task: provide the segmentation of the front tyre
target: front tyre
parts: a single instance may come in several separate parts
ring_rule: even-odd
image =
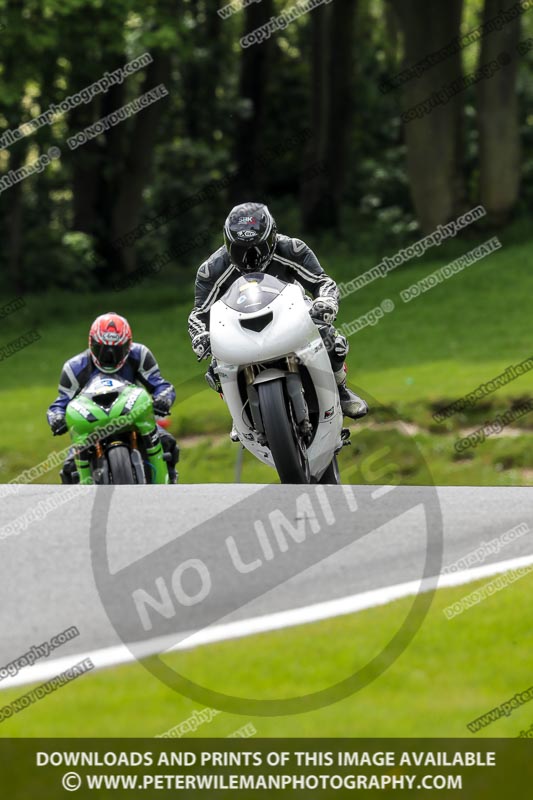
[[[259,384],[257,388],[262,418],[265,432],[275,465],[282,484],[310,484],[310,472],[306,449],[294,420],[290,404],[286,401],[282,381],[276,380],[267,383]]]
[[[135,484],[136,482],[132,465],[129,448],[124,445],[119,445],[111,448],[107,453],[107,457],[109,465],[110,478],[110,482],[116,485],[128,485]]]

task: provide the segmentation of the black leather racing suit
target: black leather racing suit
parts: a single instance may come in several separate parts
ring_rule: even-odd
[[[331,297],[338,303],[339,293],[335,281],[326,274],[313,251],[302,240],[279,234],[271,262],[263,271],[287,283],[300,283],[315,299],[321,297]],[[195,304],[188,321],[189,334],[192,340],[196,336],[209,330],[209,312],[214,303],[221,298],[242,272],[232,263],[225,246],[222,246],[205,261],[198,269],[195,287]],[[342,369],[348,348],[347,342],[344,336],[335,333],[331,325],[320,325],[320,332],[326,344],[334,373]]]

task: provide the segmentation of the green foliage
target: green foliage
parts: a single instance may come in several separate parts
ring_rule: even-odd
[[[156,140],[143,146],[139,123],[145,111],[70,153],[65,139],[142,93],[149,70],[143,70],[73,111],[57,116],[54,121],[0,153],[0,169],[5,173],[33,160],[51,146],[61,147],[61,161],[0,194],[0,215],[4,245],[0,252],[0,270],[16,288],[34,291],[49,286],[91,287],[103,281],[103,274],[116,277],[136,267],[109,243],[142,221],[181,203],[186,204],[165,226],[141,238],[133,248],[137,263],[148,263],[154,254],[182,244],[208,228],[215,244],[231,195],[231,186],[194,205],[189,200],[211,182],[228,176],[238,165],[237,134],[241,120],[254,111],[240,90],[242,51],[237,42],[247,26],[244,10],[223,21],[215,15],[219,5],[211,0],[181,0],[177,4],[162,0],[115,0],[24,0],[20,6],[0,0],[0,19],[6,27],[0,33],[0,131],[20,125],[148,50],[157,64],[170,61],[164,110],[156,125]],[[348,245],[364,251],[377,242],[383,247],[406,238],[417,230],[406,171],[406,151],[401,120],[402,91],[384,94],[378,89],[383,78],[401,69],[403,44],[391,3],[381,0],[361,0],[354,37],[355,61],[352,128],[346,167],[342,232]],[[316,87],[312,71],[311,13],[272,35],[259,142],[259,153],[275,149],[290,136],[309,128],[317,135],[311,109]],[[308,187],[301,173],[306,160],[305,147],[285,150],[267,162],[259,191],[294,230],[300,227],[299,204]],[[519,81],[523,151],[523,191],[519,211],[527,215],[533,200],[532,52],[522,58]],[[465,93],[466,149],[465,170],[472,202],[476,199],[478,150],[474,88]],[[116,221],[128,198],[138,191],[136,179],[128,184],[130,168],[146,157],[149,163],[138,210],[122,226]],[[479,24],[483,0],[465,1],[462,30],[470,30]],[[479,49],[476,44],[463,51],[465,71],[474,69]],[[523,38],[533,35],[533,13],[527,13],[522,19]],[[179,263],[184,268],[202,258],[202,253],[191,253]],[[105,270],[92,270],[91,247]],[[288,3],[276,0],[275,11],[280,14]]]

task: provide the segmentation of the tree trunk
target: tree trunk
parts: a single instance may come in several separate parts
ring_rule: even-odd
[[[72,226],[73,230],[93,235],[98,225],[98,191],[102,173],[101,149],[96,138],[76,149],[68,156],[72,164],[73,219]],[[86,127],[98,119],[100,115],[95,112],[98,107],[98,101],[93,98],[89,104],[79,106],[70,112],[70,127],[73,132],[81,132]]]
[[[219,83],[221,69],[227,69],[228,55],[226,43],[223,36],[223,27],[225,23],[216,12],[225,4],[219,0],[207,0],[201,6],[198,0],[191,0],[189,10],[195,21],[194,27],[190,32],[190,44],[194,55],[181,63],[181,69],[183,92],[183,118],[186,135],[193,141],[206,140],[211,142],[214,129],[220,126],[220,118],[219,101],[216,95],[216,89]]]
[[[384,48],[388,71],[396,71],[398,67],[399,54],[401,37],[397,16],[389,3],[385,3],[384,10],[385,37]]]
[[[116,182],[116,195],[112,204],[111,226],[110,235],[112,241],[122,236],[139,224],[143,207],[143,192],[149,180],[152,164],[153,152],[157,139],[159,124],[165,109],[166,98],[162,98],[140,111],[134,118],[133,127],[129,133],[129,144],[126,155]],[[154,61],[148,66],[141,94],[163,83],[168,87],[170,82],[171,66],[170,54],[154,52]],[[117,275],[135,267],[135,248],[124,248],[118,252],[112,249],[109,255],[115,265],[114,274]]]
[[[7,240],[8,274],[13,287],[18,291],[23,291],[25,282],[21,269],[22,251],[23,207],[23,183],[19,182],[8,189],[9,195],[8,211],[6,215]],[[9,161],[9,168],[7,172],[18,169],[24,164],[27,151],[26,147],[22,148],[19,142],[18,150],[10,152]]]
[[[216,95],[216,89],[220,81],[219,70],[227,69],[228,53],[227,55],[228,45],[225,40],[223,26],[226,22],[215,12],[226,3],[219,0],[210,0],[206,4],[206,13],[205,32],[208,53],[202,79],[202,101],[205,106],[205,116],[208,127],[208,136],[210,140],[216,127],[220,127],[220,112],[219,108],[220,102]]]
[[[8,37],[11,30],[15,30],[3,57],[4,80],[11,91],[8,102],[2,97],[2,115],[6,118],[6,129],[16,129],[23,118],[23,112],[20,101],[24,90],[24,69],[21,70],[19,54],[24,46],[24,38],[17,34],[16,22],[23,9],[23,0],[9,0],[4,11]],[[24,215],[23,194],[23,182],[19,182],[0,194],[0,218],[3,222],[2,238],[6,241],[6,257],[9,280],[16,291],[23,291],[25,282],[22,272],[22,236]],[[25,139],[8,148],[8,163],[5,174],[21,168],[25,163],[27,156],[29,139]],[[11,18],[16,23],[10,28]]]
[[[194,26],[190,32],[191,42],[193,49],[192,55],[182,63],[181,68],[184,101],[183,106],[183,118],[186,135],[192,140],[198,140],[201,135],[201,122],[204,111],[201,104],[202,77],[197,52],[202,50],[206,43],[202,41],[203,31],[203,26],[199,19],[199,7],[198,0],[190,0],[189,10],[194,22]]]
[[[312,106],[311,113],[313,136],[307,155],[307,169],[319,168],[315,177],[306,180],[301,189],[302,218],[305,230],[336,228],[339,224],[354,99],[353,84],[354,72],[353,45],[355,21],[358,7],[357,0],[336,0],[332,5],[316,7],[311,16],[312,40]]]
[[[239,173],[229,192],[232,202],[237,203],[261,198],[261,193],[264,189],[264,169],[259,161],[266,111],[266,101],[271,70],[271,64],[274,41],[272,36],[265,41],[243,49],[241,60],[239,93],[241,106],[235,139],[235,158]],[[269,21],[274,14],[273,0],[263,0],[260,4],[253,3],[244,8],[244,18],[243,35],[249,33]]]
[[[407,150],[407,165],[412,198],[421,229],[426,233],[454,218],[465,209],[465,188],[463,170],[463,148],[462,121],[464,94],[460,92],[443,105],[437,105],[422,117],[411,120],[404,125]],[[425,0],[389,0],[398,17],[403,34],[405,55],[404,68],[410,67],[441,48],[459,35],[464,0],[450,0],[446,3],[429,3]],[[403,95],[404,111],[408,110],[431,97],[431,95],[462,76],[461,52],[448,57],[405,84]]]
[[[519,199],[521,154],[518,99],[516,86],[518,69],[517,45],[520,39],[521,17],[517,17],[504,25],[501,31],[494,31],[483,39],[480,57],[480,66],[496,61],[501,54],[509,54],[510,62],[498,70],[491,78],[481,81],[477,88],[477,100],[480,158],[480,201],[487,211],[490,219],[496,225],[505,224]],[[496,16],[509,5],[509,0],[485,0],[484,22]]]
[[[64,148],[64,160],[70,163],[72,176],[73,212],[72,229],[93,236],[97,242],[104,237],[110,226],[110,214],[108,210],[107,196],[116,197],[116,187],[108,187],[115,172],[119,170],[123,159],[123,149],[117,141],[123,137],[126,124],[120,124],[106,132],[104,136],[91,139],[73,151]],[[120,49],[124,47],[122,32],[124,23],[124,13],[119,6],[108,5],[105,9],[92,7],[85,4],[65,19],[61,33],[66,45],[65,55],[72,65],[66,94],[73,94],[97,80],[106,70],[110,72],[123,66],[126,59]],[[67,113],[69,136],[80,132],[118,108],[125,102],[126,83],[112,85],[106,92],[93,97],[88,103],[82,103]],[[98,32],[98,47],[94,47],[90,60],[81,58],[78,53],[90,47],[94,31]]]

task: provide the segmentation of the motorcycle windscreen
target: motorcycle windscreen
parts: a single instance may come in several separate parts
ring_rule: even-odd
[[[128,384],[127,382],[121,379],[106,377],[99,375],[93,378],[87,385],[83,391],[84,396],[92,397],[109,393],[120,393]]]
[[[286,284],[271,275],[259,273],[252,273],[237,279],[223,297],[222,302],[230,308],[241,313],[253,313],[259,311],[268,306],[281,294]]]

